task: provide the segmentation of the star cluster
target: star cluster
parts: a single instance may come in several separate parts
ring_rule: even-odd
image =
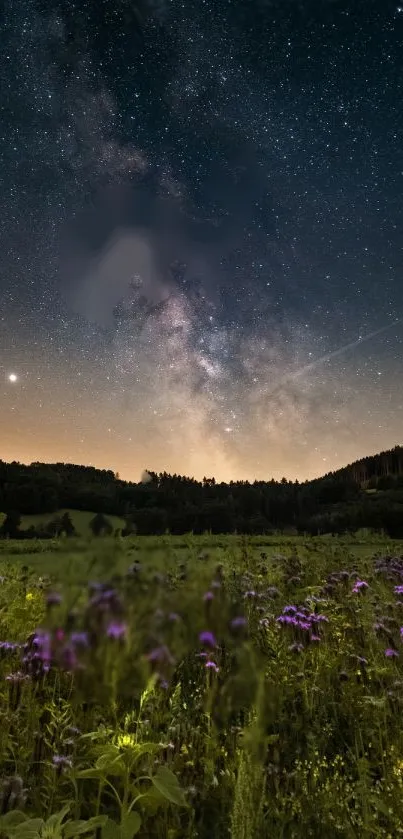
[[[102,0],[6,3],[2,33],[0,162],[2,181],[0,224],[0,362],[3,372],[0,406],[0,458],[80,462],[116,470],[125,478],[137,480],[144,468],[228,479],[310,478],[370,453],[402,443],[403,228],[403,15],[396,3],[352,0],[252,0],[246,4],[215,0]]]

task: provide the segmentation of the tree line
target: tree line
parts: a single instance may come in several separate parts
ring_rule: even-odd
[[[301,483],[285,480],[216,482],[214,478],[205,478],[201,481],[175,474],[146,472],[143,481],[136,483],[122,481],[113,471],[62,463],[51,464],[35,463],[28,465],[0,461],[0,508],[6,517],[0,528],[0,535],[9,536],[17,534],[26,537],[66,534],[73,535],[67,520],[57,514],[62,509],[94,511],[95,535],[107,534],[114,531],[106,516],[115,515],[124,519],[123,535],[195,532],[265,534],[273,532],[340,533],[366,528],[382,530],[395,537],[403,536],[403,446],[369,457],[317,479]],[[24,531],[21,525],[21,515],[55,514],[53,522],[40,532],[36,526]]]

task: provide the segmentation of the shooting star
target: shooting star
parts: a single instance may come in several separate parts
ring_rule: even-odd
[[[301,377],[315,369],[322,364],[344,354],[350,350],[355,348],[360,345],[375,338],[403,321],[403,318],[395,320],[391,323],[361,337],[356,340],[344,345],[338,349],[324,355],[312,362],[302,367],[297,370],[285,375],[272,391],[273,393],[286,382],[295,380]]]

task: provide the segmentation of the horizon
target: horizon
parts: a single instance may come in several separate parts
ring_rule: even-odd
[[[349,462],[339,466],[336,470],[331,470],[322,473],[311,478],[299,479],[301,478],[290,478],[283,474],[280,478],[275,478],[271,475],[261,479],[255,478],[250,479],[238,478],[231,478],[225,481],[217,479],[216,476],[205,474],[200,478],[191,475],[175,472],[169,472],[163,469],[158,472],[154,470],[142,469],[141,476],[165,473],[170,476],[176,475],[178,477],[202,483],[204,477],[208,480],[214,479],[217,484],[223,483],[228,484],[231,482],[236,483],[244,481],[252,484],[255,482],[269,482],[273,480],[277,483],[280,483],[282,479],[286,479],[289,483],[297,483],[301,484],[310,482],[327,476],[328,475],[350,467],[368,458],[378,457],[395,450],[403,448],[403,444],[396,443],[391,448],[376,452],[366,454]],[[55,466],[59,465],[74,466],[80,468],[87,468],[94,469],[98,471],[105,471],[113,473],[114,477],[127,483],[139,484],[148,482],[141,477],[137,480],[123,477],[119,470],[115,470],[111,467],[102,467],[89,463],[80,463],[56,460],[52,461],[44,461],[36,459],[29,462],[17,460],[5,460],[0,456],[0,462],[10,465],[14,463],[21,466],[30,467],[37,465]]]

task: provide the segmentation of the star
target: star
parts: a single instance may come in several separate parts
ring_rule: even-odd
[[[10,383],[15,383],[18,381],[18,377],[15,373],[11,373],[8,375],[8,379]]]

